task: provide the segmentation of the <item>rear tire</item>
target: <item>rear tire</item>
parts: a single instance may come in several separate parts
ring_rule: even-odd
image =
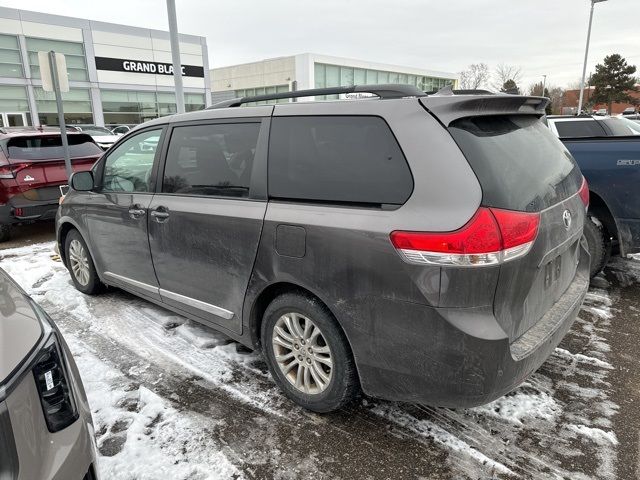
[[[351,351],[346,338],[333,316],[326,306],[312,296],[294,293],[286,293],[273,300],[264,313],[261,329],[261,337],[263,349],[268,366],[275,381],[288,397],[303,408],[320,413],[332,412],[345,406],[357,398],[360,392],[359,380]]]
[[[601,222],[595,217],[588,215],[585,221],[584,230],[584,234],[586,238],[591,258],[590,273],[591,278],[595,277],[604,267],[610,258],[611,250],[611,242]]]
[[[11,226],[7,224],[0,224],[0,242],[4,242],[8,241],[11,237]]]
[[[99,278],[94,263],[84,240],[78,231],[74,229],[68,232],[65,241],[65,258],[70,275],[76,289],[88,295],[93,295],[99,293],[105,289]]]

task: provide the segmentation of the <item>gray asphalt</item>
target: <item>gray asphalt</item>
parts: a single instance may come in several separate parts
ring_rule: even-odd
[[[141,353],[105,328],[94,328],[111,320],[103,312],[122,312],[128,321],[144,325],[153,317],[173,315],[116,289],[87,301],[92,318],[79,316],[36,296],[66,334],[78,337],[95,355],[124,374],[133,388],[143,386],[168,399],[179,412],[193,412],[219,421],[215,427],[203,427],[202,436],[210,437],[247,478],[354,478],[379,479],[418,478],[438,479],[459,478],[581,478],[626,479],[640,478],[640,345],[640,262],[616,259],[594,283],[578,320],[553,356],[522,387],[489,408],[455,410],[366,399],[336,414],[317,416],[304,411],[289,403],[273,386],[260,355],[246,352],[246,361],[231,361],[231,385],[248,385],[274,399],[267,408],[246,403],[179,363],[172,364],[161,351],[172,349],[174,324],[167,322],[155,331],[160,353]],[[1,248],[23,246],[53,239],[52,224],[34,225]],[[98,443],[102,456],[118,455],[120,443],[103,428],[98,428]],[[216,345],[206,350],[194,348],[198,354],[216,356]],[[1,264],[12,260],[0,252]]]

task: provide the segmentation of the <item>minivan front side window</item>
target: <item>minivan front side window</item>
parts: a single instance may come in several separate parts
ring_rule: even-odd
[[[119,145],[107,156],[104,168],[103,191],[108,192],[149,192],[151,175],[155,156],[162,130],[157,129],[147,131],[131,137]]]
[[[163,193],[186,195],[248,197],[251,173],[261,123],[249,123],[212,124],[177,127],[173,129],[167,153],[167,157],[163,180]]]

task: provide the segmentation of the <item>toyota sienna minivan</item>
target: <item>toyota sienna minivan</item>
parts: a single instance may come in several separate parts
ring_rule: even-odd
[[[0,479],[23,480],[47,479],[96,480],[96,458],[93,426],[90,411],[80,377],[70,352],[55,324],[39,306],[32,300],[0,268]]]
[[[290,399],[311,410],[324,413],[340,408],[362,392],[370,396],[454,407],[484,404],[512,390],[543,363],[570,328],[588,288],[589,258],[582,235],[589,190],[571,155],[541,121],[547,98],[446,90],[430,95],[404,84],[310,90],[230,100],[206,110],[165,117],[145,123],[119,140],[89,172],[77,172],[71,179],[72,192],[65,197],[57,216],[57,241],[76,288],[90,295],[115,286],[217,329],[251,348],[261,348],[275,380]],[[362,92],[378,96],[359,100],[272,102],[296,97],[331,96]]]

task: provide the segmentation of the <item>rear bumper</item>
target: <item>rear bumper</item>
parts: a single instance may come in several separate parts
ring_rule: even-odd
[[[545,362],[570,328],[579,311],[589,286],[589,257],[585,245],[581,241],[580,260],[573,282],[548,313],[519,338],[511,343],[493,315],[492,307],[446,309],[384,299],[377,299],[370,308],[375,328],[372,335],[352,340],[363,389],[367,394],[385,399],[418,402],[435,406],[454,407],[471,407],[487,403],[514,389]],[[369,342],[365,348],[357,348],[361,341]]]
[[[55,218],[58,206],[58,202],[53,200],[41,201],[26,201],[23,198],[21,202],[11,202],[4,205],[0,205],[0,224],[13,224],[43,220],[50,220]]]

